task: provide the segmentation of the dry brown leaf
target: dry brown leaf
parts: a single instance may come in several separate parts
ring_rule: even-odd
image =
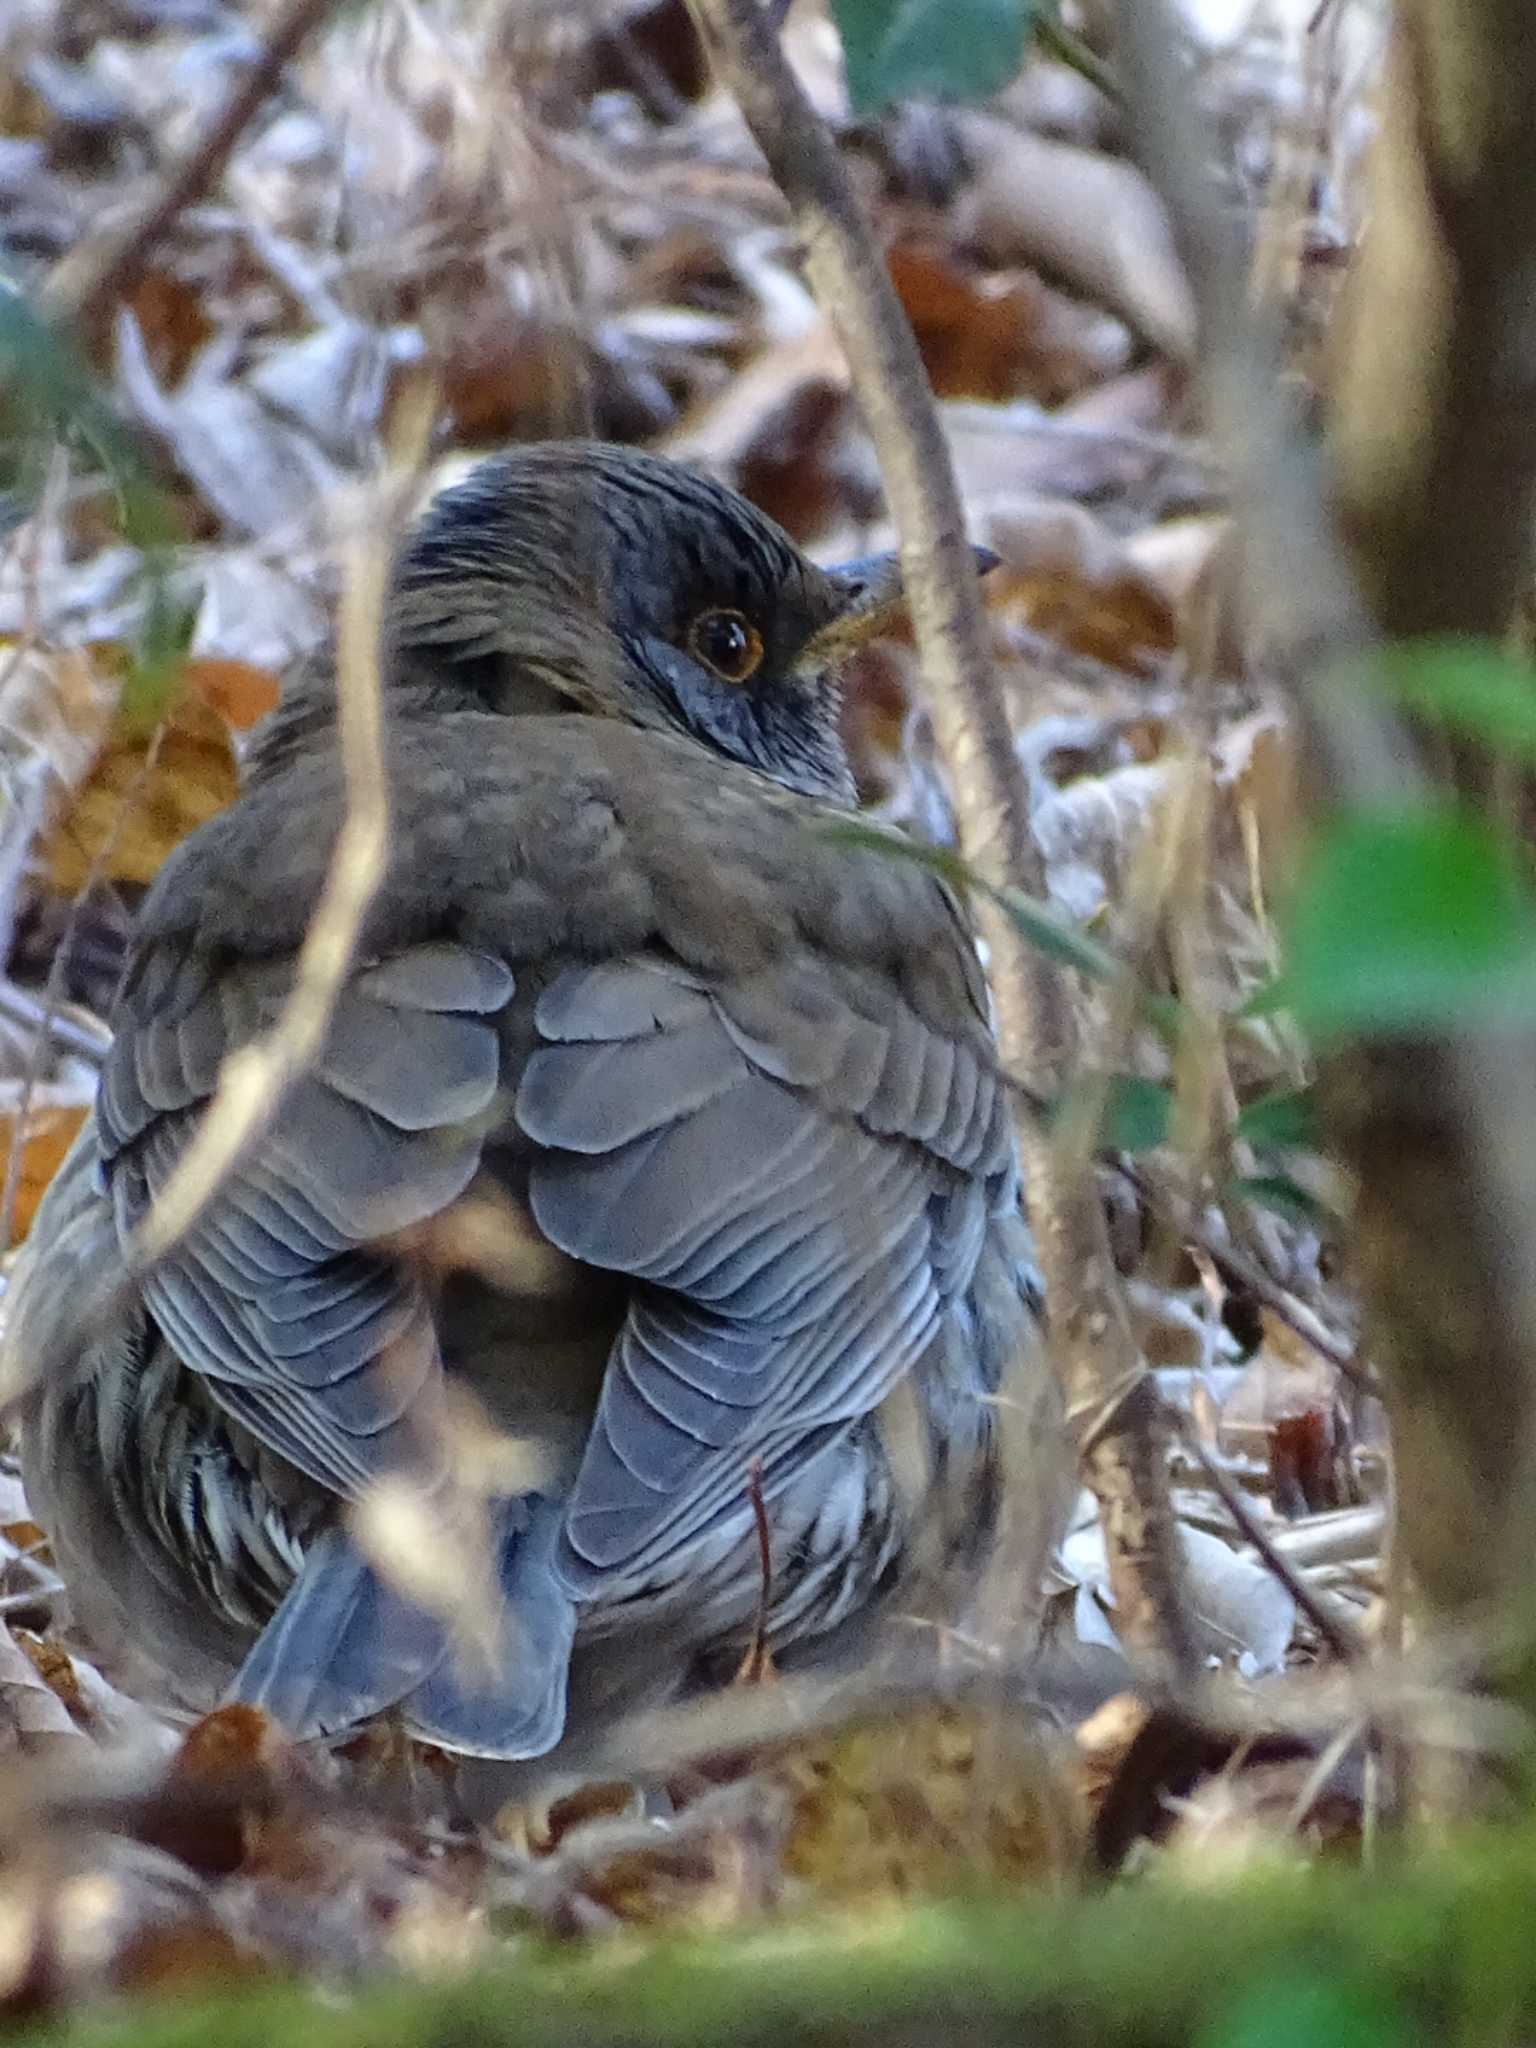
[[[487,443],[582,431],[588,419],[590,360],[568,326],[552,317],[521,315],[504,300],[486,294],[452,321],[427,360],[439,379],[444,404],[462,441]]]
[[[249,730],[276,708],[281,696],[281,683],[273,672],[249,661],[211,656],[195,656],[185,661],[181,673],[184,686],[199,695],[228,726],[240,731]]]
[[[774,1766],[774,1775],[790,1789],[792,1807],[785,1859],[789,1871],[825,1899],[870,1904],[991,1884],[1053,1887],[1073,1879],[1081,1866],[1081,1818],[1061,1758],[1036,1722],[1015,1712],[937,1704],[926,1708],[859,1720],[833,1735],[796,1749]]]
[[[68,1699],[55,1684],[57,1678],[73,1692],[72,1676],[66,1677],[70,1660],[60,1652],[44,1658],[40,1647],[35,1656],[32,1647],[38,1640],[0,1626],[0,1751],[35,1753],[63,1744],[78,1745],[87,1741],[71,1715]]]
[[[173,848],[232,800],[237,788],[236,764],[228,726],[201,695],[182,690],[169,716],[152,768],[147,768],[151,740],[119,715],[87,779],[45,839],[44,862],[51,885],[65,894],[78,893],[101,859],[100,874],[111,882],[149,884]]]
[[[77,1721],[82,1710],[81,1693],[70,1656],[57,1642],[28,1630],[16,1629],[12,1635],[42,1680],[70,1714],[72,1721]]]
[[[20,1089],[8,1083],[0,1093],[0,1159],[9,1160],[14,1147],[19,1143],[20,1154],[11,1242],[18,1243],[28,1235],[39,1202],[89,1112],[89,1099],[61,1102],[47,1099],[59,1091],[49,1088],[34,1089],[23,1126],[18,1130]]]
[[[1358,1497],[1349,1467],[1347,1439],[1341,1426],[1339,1369],[1267,1308],[1262,1310],[1262,1345],[1219,1409],[1221,1446],[1267,1462],[1270,1495],[1278,1511],[1290,1517],[1348,1506]]]
[[[162,267],[152,267],[140,277],[126,303],[139,328],[150,363],[158,380],[165,385],[177,384],[214,331],[202,293],[187,280]]]
[[[145,1923],[125,1940],[115,1960],[113,1975],[115,1988],[132,1994],[159,1999],[194,1992],[228,1995],[239,1985],[271,1978],[274,1966],[239,1941],[229,1931],[212,1921],[189,1918],[163,1924]]]
[[[981,536],[1001,556],[1001,565],[987,581],[988,612],[1005,627],[1013,621],[1064,646],[1130,673],[1153,674],[1178,644],[1177,621],[1166,596],[1086,508],[1042,499],[989,507],[981,526]]]
[[[666,445],[666,452],[733,483],[801,540],[810,539],[853,511],[872,509],[879,488],[872,455],[853,408],[846,365],[828,324],[819,321],[802,338],[764,350],[727,384],[719,398],[692,415]]]
[[[1149,341],[1178,362],[1190,359],[1194,341],[1194,308],[1161,202],[1141,172],[1128,162],[1027,133],[983,112],[967,116],[968,150],[979,172],[957,208],[955,232],[1006,266],[1023,260],[1124,316]]]
[[[861,803],[890,803],[899,795],[911,770],[909,731],[914,712],[914,655],[909,647],[884,640],[860,650],[844,671],[841,681],[840,725]]]
[[[939,397],[1003,401],[1023,396],[1045,404],[1059,403],[1103,376],[1123,368],[1130,357],[1130,336],[1119,322],[1069,301],[1029,272],[991,273],[964,262],[936,241],[909,238],[894,245],[886,257],[891,277],[914,329],[933,388]]]

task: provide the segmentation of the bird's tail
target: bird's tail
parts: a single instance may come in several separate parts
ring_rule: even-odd
[[[421,1607],[382,1578],[345,1528],[336,1525],[308,1547],[300,1574],[233,1681],[227,1698],[263,1708],[300,1740],[342,1732],[393,1707],[416,1738],[467,1754],[509,1759],[539,1756],[555,1744],[563,1729],[575,1609],[555,1577],[552,1560],[564,1503],[529,1495],[498,1504],[494,1528],[502,1601],[500,1643],[492,1662],[462,1654],[450,1621]]]

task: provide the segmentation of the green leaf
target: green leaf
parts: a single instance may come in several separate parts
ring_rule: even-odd
[[[1274,1174],[1237,1177],[1229,1184],[1228,1191],[1231,1195],[1272,1211],[1289,1221],[1336,1229],[1341,1221],[1330,1207],[1288,1175]]]
[[[1100,1141],[1109,1150],[1134,1153],[1153,1149],[1167,1142],[1172,1110],[1172,1092],[1165,1086],[1134,1075],[1115,1075],[1106,1101]]]
[[[1114,955],[1039,901],[1016,889],[998,889],[983,880],[956,853],[887,828],[851,820],[831,822],[817,829],[821,839],[908,860],[936,872],[959,893],[980,892],[1002,908],[1019,931],[1038,950],[1098,980],[1112,979],[1122,970]]]
[[[1097,1141],[1101,1148],[1130,1154],[1154,1149],[1167,1141],[1172,1112],[1172,1092],[1165,1086],[1136,1075],[1118,1074],[1108,1077]],[[1050,1127],[1068,1118],[1083,1096],[1103,1081],[1103,1077],[1085,1076],[1047,1108],[1044,1120]]]
[[[153,482],[137,439],[104,394],[68,336],[51,326],[13,286],[0,279],[0,392],[4,392],[9,422],[15,429],[39,431],[56,439],[75,437],[87,445],[110,478],[117,493],[125,539],[148,551],[168,544],[172,531],[166,497]]]
[[[132,662],[119,696],[119,710],[129,730],[145,735],[169,712],[176,697],[197,618],[198,602],[178,600],[156,564],[152,564],[146,591],[144,609],[135,638]]]
[[[1527,765],[1536,764],[1536,669],[1503,653],[1495,643],[1468,638],[1415,641],[1383,648],[1363,665],[1368,683],[1424,717],[1435,720],[1456,736],[1484,744],[1499,756]],[[1342,678],[1345,688],[1355,678]]]
[[[1282,1974],[1259,1980],[1235,1995],[1225,2011],[1199,2034],[1195,2048],[1325,2048],[1406,2048],[1422,2037],[1417,2027],[1410,2027],[1388,1995],[1378,1988],[1365,1989],[1322,1974],[1302,1964]]]
[[[1254,1099],[1239,1113],[1235,1128],[1237,1136],[1259,1149],[1312,1147],[1317,1142],[1317,1125],[1314,1099],[1311,1090],[1272,1091]]]
[[[825,843],[845,845],[910,861],[935,871],[961,892],[980,884],[958,854],[947,848],[916,838],[893,827],[849,817],[828,820],[815,826],[816,836]]]
[[[1326,833],[1306,866],[1292,917],[1285,996],[1300,1021],[1319,1036],[1360,1031],[1395,1032],[1536,1020],[1536,911],[1515,843],[1483,820],[1451,807],[1357,811]]]
[[[917,96],[969,100],[986,98],[1007,86],[1021,69],[1034,0],[832,0],[832,12],[843,42],[850,102],[855,115],[869,115],[892,102]]]
[[[1004,910],[1024,938],[1041,952],[1097,980],[1113,979],[1122,969],[1113,954],[1033,898],[1016,889],[998,890],[974,880],[971,886],[980,888]]]
[[[175,535],[171,500],[154,478],[139,440],[113,406],[69,336],[52,325],[5,278],[0,280],[0,528],[30,516],[51,449],[60,442],[83,445],[103,472],[116,501],[117,518],[124,540],[140,551],[146,602],[134,661],[121,700],[133,728],[149,729],[166,709],[192,625],[170,596],[169,579]]]

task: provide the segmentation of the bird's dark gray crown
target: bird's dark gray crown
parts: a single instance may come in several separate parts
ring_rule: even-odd
[[[726,487],[670,460],[596,443],[552,442],[518,447],[482,463],[465,480],[439,494],[401,548],[392,579],[382,646],[392,702],[398,710],[584,711],[690,735],[713,750],[807,793],[845,799],[850,789],[833,679],[815,669],[815,637],[849,607],[848,585],[810,562],[779,526]],[[749,680],[736,684],[711,671],[690,649],[690,628],[711,612],[737,613],[762,643],[761,661]],[[277,722],[263,757],[269,762],[298,737],[283,727],[313,719],[297,701]],[[299,689],[325,689],[317,671]]]

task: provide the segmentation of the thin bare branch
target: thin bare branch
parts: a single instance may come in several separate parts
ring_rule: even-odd
[[[63,285],[55,295],[54,311],[70,319],[86,333],[113,304],[130,293],[163,238],[183,212],[216,183],[240,139],[285,69],[334,4],[334,0],[291,0],[264,49],[226,105],[147,212],[131,224],[94,267],[89,276]]]
[[[1040,893],[1040,864],[1004,702],[991,673],[987,638],[950,459],[917,348],[833,140],[804,95],[755,0],[690,0],[704,37],[790,207],[804,242],[809,281],[838,334],[879,459],[900,540],[904,577],[937,741],[946,765],[964,855],[989,882],[1019,882]],[[1180,1566],[1166,1483],[1166,1439],[1154,1384],[1136,1350],[1092,1174],[1070,1161],[1026,1119],[1021,1126],[1029,1214],[1049,1298],[1052,1342],[1090,1483],[1101,1505],[1119,1621],[1131,1646],[1165,1657],[1182,1677],[1197,1671],[1196,1650],[1180,1596]],[[1027,949],[996,907],[983,901],[977,912],[989,947],[1002,1060],[1031,1087],[1052,1094],[1071,1060],[1073,1021],[1064,975]]]
[[[60,1003],[50,1007],[28,991],[5,979],[0,979],[0,1016],[35,1033],[99,1068],[111,1046],[112,1035],[107,1026],[88,1012],[75,1006]]]
[[[1363,1647],[1357,1636],[1319,1600],[1298,1569],[1277,1547],[1225,1472],[1192,1434],[1186,1432],[1186,1442],[1240,1534],[1252,1546],[1267,1569],[1285,1589],[1322,1639],[1340,1660],[1349,1664],[1359,1660]]]

